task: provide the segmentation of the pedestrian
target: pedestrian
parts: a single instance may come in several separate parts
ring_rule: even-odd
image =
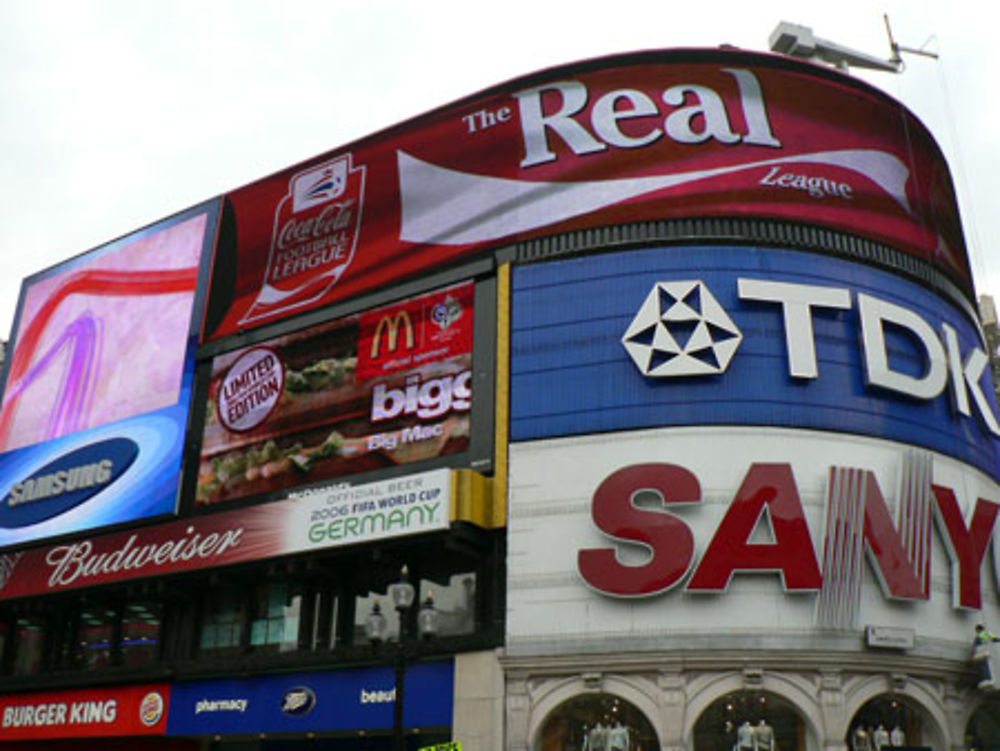
[[[991,647],[992,643],[999,641],[998,637],[988,630],[981,624],[976,624],[974,637],[972,659],[978,665],[979,673],[978,688],[998,688],[992,672]]]

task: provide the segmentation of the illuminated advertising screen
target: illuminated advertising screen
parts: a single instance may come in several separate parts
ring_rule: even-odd
[[[214,504],[349,474],[410,463],[461,452],[468,449],[472,390],[473,283],[465,283],[364,313],[337,320],[218,356],[214,359],[197,488],[197,504]]]
[[[217,206],[214,202],[190,210],[24,280],[12,336],[0,420],[0,546],[174,512],[204,299],[203,289],[215,236]]]
[[[504,244],[605,226],[696,217],[748,217],[798,222],[864,237],[920,259],[972,295],[971,276],[953,187],[942,153],[924,126],[899,103],[857,79],[780,56],[722,50],[674,50],[612,57],[549,70],[506,83],[231,192],[225,197],[233,217],[222,274],[217,274],[206,338],[224,337],[353,296]]]

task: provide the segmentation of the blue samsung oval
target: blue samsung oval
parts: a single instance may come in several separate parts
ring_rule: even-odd
[[[98,442],[74,450],[51,462],[13,485],[0,506],[0,527],[9,528],[25,527],[57,516],[81,504],[113,484],[134,462],[139,452],[139,445],[131,439],[119,437]]]

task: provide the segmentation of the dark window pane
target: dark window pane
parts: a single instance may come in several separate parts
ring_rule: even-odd
[[[221,590],[217,589],[208,594],[206,598],[199,645],[202,652],[222,653],[238,651],[241,646],[241,638],[246,617],[246,611],[242,590]]]
[[[101,670],[110,666],[112,661],[114,632],[117,614],[114,610],[102,607],[87,607],[80,613],[80,621],[77,629],[76,648],[77,666],[90,670]]]
[[[154,602],[145,601],[129,603],[125,608],[122,619],[122,636],[121,647],[122,661],[125,666],[136,667],[154,662],[158,659],[161,635],[162,619],[162,604]]]
[[[40,673],[43,646],[45,637],[45,624],[43,619],[31,616],[17,618],[16,627],[16,650],[12,667],[12,672],[16,675],[33,675]]]
[[[250,645],[256,651],[292,652],[298,649],[302,610],[303,594],[301,587],[293,585],[286,581],[272,581],[255,587],[253,595],[253,613],[251,622]]]

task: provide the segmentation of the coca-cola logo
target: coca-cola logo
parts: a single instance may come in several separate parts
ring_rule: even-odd
[[[296,243],[303,243],[349,227],[353,214],[352,207],[356,201],[352,199],[344,202],[333,203],[325,207],[319,215],[304,219],[297,219],[293,216],[278,232],[277,248],[284,251]]]
[[[365,166],[353,167],[351,154],[344,154],[297,173],[290,179],[288,192],[276,205],[267,270],[257,297],[242,320],[246,323],[291,313],[308,306],[328,293],[344,274],[353,260],[360,230],[366,171]]]

